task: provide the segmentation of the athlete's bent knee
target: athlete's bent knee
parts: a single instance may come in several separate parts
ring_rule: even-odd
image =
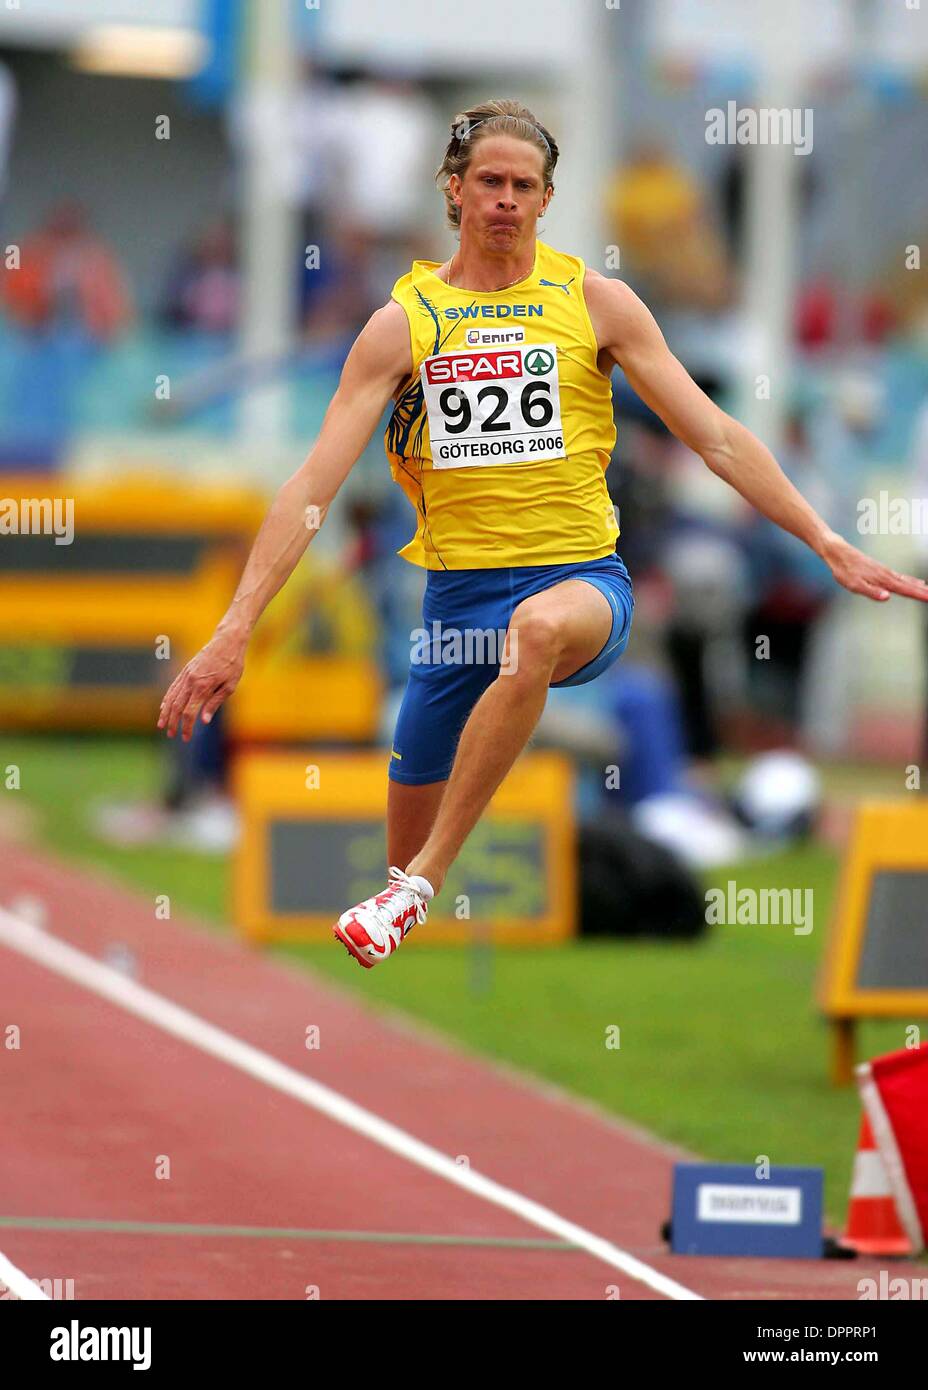
[[[515,675],[521,672],[526,677],[546,678],[554,667],[562,650],[563,642],[562,628],[557,618],[543,613],[519,615],[517,610],[510,624],[504,661],[501,665],[501,674]]]

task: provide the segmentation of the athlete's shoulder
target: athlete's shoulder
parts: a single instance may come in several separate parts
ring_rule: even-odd
[[[392,297],[370,315],[362,332],[370,338],[382,340],[398,334],[402,330],[405,334],[406,328],[406,319],[400,304]]]
[[[626,282],[587,267],[584,278],[583,293],[599,347],[616,347],[654,331],[657,327],[648,308]]]
[[[627,283],[614,277],[605,275],[587,265],[585,268],[583,290],[588,302],[592,296],[598,303],[630,306],[635,302],[641,302]]]
[[[586,266],[583,283],[583,292],[590,314],[600,314],[613,319],[633,319],[648,312],[643,302],[627,283],[614,277],[605,275]]]

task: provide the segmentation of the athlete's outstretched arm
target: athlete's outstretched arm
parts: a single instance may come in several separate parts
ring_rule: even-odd
[[[584,291],[600,350],[607,350],[624,371],[632,387],[675,436],[701,456],[710,469],[739,492],[759,512],[809,545],[828,565],[836,581],[851,591],[878,600],[887,600],[892,592],[928,602],[928,583],[895,572],[865,555],[828,527],[781,470],[771,453],[753,433],[714,404],[692,379],[668,347],[652,314],[626,284],[587,270]]]
[[[165,694],[157,725],[173,737],[180,722],[184,739],[189,739],[199,711],[205,723],[236,686],[242,674],[248,640],[261,613],[288,578],[325,517],[338,490],[370,440],[387,403],[400,381],[411,372],[412,364],[408,325],[404,310],[392,300],[373,315],[352,346],[317,439],[303,465],[281,486],[257,535],[232,602],[210,642],[186,664]]]

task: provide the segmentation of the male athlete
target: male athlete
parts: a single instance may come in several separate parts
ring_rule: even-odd
[[[558,145],[528,109],[513,101],[488,101],[457,117],[438,177],[451,226],[460,230],[460,247],[446,264],[420,260],[395,284],[390,302],[373,314],[351,349],[316,442],[301,468],[281,487],[260,530],[232,603],[211,640],[176,677],[162,703],[158,726],[189,739],[198,713],[206,724],[241,678],[249,635],[264,608],[288,578],[392,398],[394,405],[384,440],[393,475],[416,509],[418,530],[401,555],[428,570],[422,618],[438,646],[415,652],[389,762],[387,848],[390,868],[386,890],[342,914],[333,932],[366,969],[390,956],[426,912],[465,840],[527,742],[541,714],[549,687],[590,681],[617,659],[628,642],[633,602],[628,574],[614,550],[618,531],[604,476],[615,441],[610,379],[615,363],[668,428],[761,513],[812,547],[844,588],[880,601],[896,593],[925,601],[928,586],[874,562],[829,529],[792,485],[761,441],[704,395],[669,350],[653,317],[628,286],[535,239],[537,223],[551,200]],[[499,646],[467,637],[505,635]],[[457,633],[460,660],[447,660]]]

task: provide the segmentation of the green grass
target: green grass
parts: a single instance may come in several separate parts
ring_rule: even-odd
[[[228,918],[228,863],[223,859],[170,847],[119,848],[97,839],[88,822],[87,808],[96,801],[130,801],[158,796],[163,779],[165,749],[153,738],[60,737],[0,736],[0,773],[12,763],[20,768],[21,791],[0,791],[0,834],[4,831],[3,813],[8,807],[15,816],[20,798],[37,814],[37,841],[72,860],[102,869],[136,889],[169,894],[177,906],[220,922]]]
[[[707,884],[736,879],[739,887],[813,888],[815,929],[805,937],[784,926],[718,926],[702,942],[681,944],[587,941],[556,949],[411,949],[394,968],[362,973],[334,943],[277,949],[355,992],[378,1009],[404,1011],[481,1053],[528,1070],[709,1158],[747,1163],[767,1154],[772,1162],[822,1165],[826,1174],[826,1210],[832,1224],[843,1219],[860,1116],[856,1090],[827,1084],[828,1033],[812,999],[838,865],[833,852],[814,846],[712,873]],[[224,860],[179,850],[115,849],[97,840],[87,827],[85,806],[93,799],[152,796],[159,787],[162,747],[145,739],[43,738],[0,739],[0,766],[20,765],[23,790],[2,795],[21,799],[36,816],[36,839],[63,856],[96,866],[146,892],[170,894],[173,903],[221,924],[227,918],[228,866]],[[903,1021],[865,1022],[858,1031],[860,1057],[901,1047],[905,1041]],[[618,1050],[605,1046],[609,1027],[620,1029]]]

